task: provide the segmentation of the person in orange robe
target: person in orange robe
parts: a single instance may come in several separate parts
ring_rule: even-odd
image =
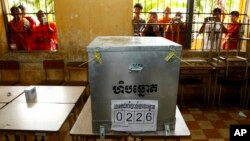
[[[164,11],[164,15],[163,17],[158,19],[158,23],[159,23],[161,29],[159,30],[161,30],[162,28],[163,32],[161,35],[168,39],[171,39],[171,34],[168,33],[168,29],[169,25],[166,25],[171,22],[171,20],[170,16],[169,16],[171,12],[171,8],[167,6]],[[166,32],[165,34],[163,33]]]
[[[186,25],[182,20],[183,17],[181,12],[177,12],[174,18],[172,18],[171,23],[172,23],[170,27],[169,26],[169,30],[171,33],[171,40],[182,45],[183,48],[185,48],[186,34]]]
[[[27,42],[29,46],[28,50],[30,51],[34,48],[33,33],[33,29],[35,28],[36,24],[35,20],[30,16],[26,15],[26,9],[23,5],[19,5],[18,7],[21,11],[21,14],[24,19],[28,20],[30,24],[28,29],[27,30],[28,32],[26,40],[27,38]]]
[[[225,37],[222,43],[222,48],[225,49],[237,49],[238,44],[239,40],[239,36],[240,24],[238,23],[239,13],[238,11],[232,11],[230,14],[231,23],[228,24],[227,29],[227,34],[226,32]]]
[[[34,43],[35,45],[34,50],[44,50],[53,51],[57,50],[58,39],[57,35],[56,24],[53,22],[48,21],[47,16],[46,16],[44,11],[40,10],[39,10],[37,14],[38,22],[39,20],[39,25],[34,28]]]
[[[13,19],[9,22],[10,40],[10,46],[11,46],[13,50],[28,50],[29,46],[27,37],[28,35],[28,31],[30,24],[28,20],[24,19],[21,15],[21,11],[18,7],[14,6],[9,10],[11,10],[11,14],[13,17]],[[12,47],[13,46],[15,47]]]

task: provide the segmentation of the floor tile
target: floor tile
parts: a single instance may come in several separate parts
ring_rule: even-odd
[[[219,107],[213,106],[215,107],[197,108],[192,107],[190,108],[186,107],[182,109],[184,112],[183,116],[186,122],[186,123],[190,130],[191,134],[191,138],[184,138],[180,140],[183,141],[229,141],[229,128],[231,124],[250,124],[250,109],[244,109],[233,106],[228,106],[228,105],[224,107],[223,106]],[[239,113],[239,112],[243,112],[246,117],[242,117]]]
[[[220,118],[216,113],[207,113],[209,114],[205,114],[206,118],[210,121],[217,120],[221,119]]]
[[[201,113],[202,114],[195,114],[197,113],[193,114],[194,119],[197,121],[207,121],[208,120],[206,116],[205,115]]]
[[[195,120],[192,114],[182,114],[183,117],[185,121],[195,121]]]
[[[211,121],[212,124],[215,129],[219,129],[228,128],[229,126],[225,124],[223,120],[214,120],[216,121]]]
[[[200,129],[214,129],[214,128],[210,121],[198,121],[198,125],[200,126]]]
[[[195,121],[186,121],[186,123],[189,129],[192,130],[196,129],[200,129],[200,128],[199,124]]]
[[[204,131],[200,129],[195,129],[197,130],[190,130],[191,132],[191,138],[194,139],[199,139],[199,140],[203,139],[207,139],[206,135],[202,132]]]
[[[222,139],[223,138],[217,130],[211,129],[204,129],[203,132],[206,136],[207,138],[212,139]]]

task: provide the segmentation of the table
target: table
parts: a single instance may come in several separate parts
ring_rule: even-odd
[[[37,95],[35,99],[33,100],[26,100],[24,92],[22,95],[21,95],[16,99],[12,102],[23,103],[44,103],[63,104],[74,104],[76,105],[71,113],[73,117],[72,122],[71,120],[70,125],[73,125],[73,122],[76,120],[79,109],[83,109],[82,108],[84,104],[83,96],[84,94],[85,86],[33,86],[36,87],[36,91]]]
[[[211,90],[210,92],[212,81],[212,73],[214,69],[215,71],[215,67],[214,67],[207,62],[207,60],[194,58],[185,58],[187,59],[182,59],[184,60],[180,67],[180,77],[198,77],[202,79],[206,78],[207,80],[207,88],[208,90],[206,98],[206,103],[204,104],[210,104],[210,100]],[[186,62],[188,63],[185,63]]]
[[[221,104],[220,103],[221,91],[222,85],[228,85],[231,87],[228,87],[228,88],[236,86],[236,88],[239,88],[240,94],[240,106],[244,107],[246,103],[245,103],[247,83],[248,83],[248,75],[247,75],[249,70],[248,61],[243,58],[239,57],[235,56],[237,57],[231,57],[227,59],[229,60],[224,60],[220,58],[214,58],[213,62],[211,62],[211,66],[212,64],[216,69],[215,79],[214,84],[215,84],[214,88],[213,97],[213,106],[217,97],[218,102],[217,105]],[[219,87],[219,93],[217,93],[217,87]],[[233,82],[236,84],[234,84],[230,86],[230,83],[232,84]]]
[[[88,67],[88,63],[80,62],[68,62],[67,65],[67,69],[74,71],[87,71]]]
[[[17,97],[24,92],[24,90],[28,87],[26,86],[0,86],[0,102],[3,103],[8,103],[15,99]]]
[[[88,76],[88,63],[86,62],[68,62],[67,65],[68,73],[69,81],[75,81],[73,80],[72,79],[72,74],[78,72],[86,72],[86,77],[89,77]],[[77,80],[80,81],[84,81],[82,80]],[[88,79],[89,78],[87,78],[86,82]]]
[[[72,104],[76,104],[77,102],[83,94],[85,87],[83,86],[33,86],[36,87],[37,96],[36,99],[28,101],[28,102],[49,103],[61,103],[65,104],[67,103]],[[27,102],[25,96],[24,92],[21,96],[14,100],[16,101],[13,102]]]
[[[140,133],[136,133],[130,134],[132,133],[118,132],[113,132],[105,133],[105,137],[108,138],[113,138],[120,139],[125,138],[126,140],[129,136],[132,137],[138,137],[142,139],[151,138],[159,138],[164,139],[169,138],[173,139],[173,138],[178,140],[182,137],[186,137],[190,136],[190,132],[177,106],[176,111],[176,120],[175,131],[169,131],[171,132],[166,135],[165,131],[149,132]],[[89,138],[99,138],[100,134],[92,132],[92,121],[91,102],[91,97],[89,97],[86,103],[78,117],[70,132],[70,136],[71,135],[73,140],[83,140]]]
[[[74,106],[74,104],[64,104],[42,103],[21,103],[11,102],[2,109],[0,111],[0,134],[7,135],[15,135],[19,133],[24,135],[29,134],[35,135],[40,134],[56,134],[57,136],[57,140],[59,141],[60,140],[59,133],[60,130],[65,121],[68,117],[72,110]]]
[[[0,109],[6,105],[6,103],[0,103]]]

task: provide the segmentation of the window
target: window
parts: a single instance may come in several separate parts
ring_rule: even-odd
[[[187,0],[134,0],[133,3],[134,4],[138,3],[142,4],[143,7],[142,12],[142,16],[144,19],[148,19],[148,13],[153,11],[158,13],[158,17],[162,17],[163,15],[164,10],[167,6],[171,8],[171,17],[173,17],[176,12],[180,12],[185,14],[187,10]],[[186,17],[186,15],[184,15],[184,20]]]
[[[240,32],[242,32],[240,36],[242,36],[244,28],[247,26],[246,23],[247,14],[244,10],[248,7],[243,6],[247,4],[247,0],[195,0],[194,2],[193,19],[194,23],[192,26],[193,30],[192,34],[192,38],[191,49],[197,50],[201,50],[204,43],[203,39],[204,37],[203,35],[198,33],[199,30],[204,21],[204,18],[207,17],[212,17],[212,13],[213,9],[218,7],[219,8],[222,10],[222,14],[223,24],[226,28],[229,23],[230,23],[230,12],[233,11],[239,11],[240,15],[238,21],[243,24],[242,28]]]
[[[203,36],[200,34],[198,34],[199,30],[204,22],[204,18],[212,16],[212,12],[214,8],[218,8],[222,9],[223,13],[223,24],[226,28],[230,21],[229,16],[230,12],[235,10],[240,12],[239,22],[243,25],[241,30],[241,34],[245,34],[243,31],[249,26],[247,23],[248,18],[247,13],[248,4],[248,0],[133,0],[133,4],[140,3],[143,7],[141,12],[141,16],[147,23],[148,19],[148,14],[153,11],[158,14],[158,19],[164,15],[164,10],[167,6],[171,8],[171,12],[169,17],[173,20],[177,12],[181,12],[183,16],[182,19],[185,23],[186,29],[183,33],[179,35],[185,34],[185,43],[183,43],[183,48],[186,49],[199,50],[203,49]],[[164,33],[168,32],[164,29]],[[172,35],[177,36],[172,33]],[[174,25],[168,24],[172,26]],[[164,34],[160,34],[163,35],[164,37]],[[159,25],[159,20],[158,23]]]
[[[4,17],[4,21],[6,29],[9,48],[10,51],[57,51],[58,47],[58,40],[56,26],[55,21],[54,0],[1,0],[2,4]]]

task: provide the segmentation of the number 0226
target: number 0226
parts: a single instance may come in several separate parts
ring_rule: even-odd
[[[154,113],[155,115],[154,111],[122,111],[116,110],[118,111],[114,111],[114,117],[115,121],[113,122],[117,123],[121,123],[120,124],[124,123],[129,124],[152,124],[154,121]]]

